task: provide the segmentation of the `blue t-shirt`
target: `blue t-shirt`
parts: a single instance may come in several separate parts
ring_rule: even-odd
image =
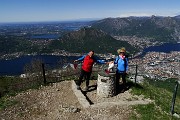
[[[120,56],[117,56],[114,62],[114,64],[117,64],[117,72],[120,73],[126,72],[128,69],[128,59],[126,56],[123,60]]]

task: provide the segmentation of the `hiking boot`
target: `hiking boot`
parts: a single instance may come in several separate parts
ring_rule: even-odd
[[[80,90],[80,86],[78,84],[77,86],[77,90]]]

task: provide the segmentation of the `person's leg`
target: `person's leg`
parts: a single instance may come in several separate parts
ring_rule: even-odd
[[[88,90],[90,77],[91,76],[91,72],[86,72],[86,90]]]
[[[125,90],[126,86],[126,73],[122,73],[122,77],[123,87]]]
[[[120,87],[119,86],[120,73],[116,72],[116,88]]]
[[[79,80],[77,82],[77,89],[80,89],[80,86],[82,82],[82,80],[85,74],[85,72],[82,68],[81,70],[81,74],[80,72]]]

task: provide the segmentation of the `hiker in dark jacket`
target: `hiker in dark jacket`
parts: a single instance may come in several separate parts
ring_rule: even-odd
[[[92,72],[93,63],[94,64],[95,62],[103,64],[107,63],[103,60],[98,60],[94,55],[94,51],[90,51],[87,55],[85,55],[78,59],[73,62],[82,61],[83,61],[81,72],[79,79],[77,83],[77,89],[80,90],[80,86],[82,82],[83,77],[85,76],[86,80],[86,86],[85,90],[88,91],[89,84],[89,80]]]
[[[124,47],[122,48],[117,50],[118,54],[119,54],[116,58],[114,62],[114,64],[117,64],[116,79],[116,85],[118,89],[119,84],[119,80],[121,76],[122,78],[123,86],[123,90],[127,89],[126,88],[126,76],[128,68],[128,57],[124,54],[126,53],[126,49]]]

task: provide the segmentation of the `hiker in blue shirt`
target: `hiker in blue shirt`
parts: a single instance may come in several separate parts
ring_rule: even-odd
[[[122,48],[117,50],[118,54],[119,54],[116,58],[114,62],[114,64],[117,64],[116,79],[116,86],[118,89],[119,85],[119,80],[121,76],[122,78],[123,85],[122,83],[123,87],[123,91],[127,90],[126,89],[126,76],[128,68],[128,57],[124,54],[126,53],[126,49],[124,47]]]

